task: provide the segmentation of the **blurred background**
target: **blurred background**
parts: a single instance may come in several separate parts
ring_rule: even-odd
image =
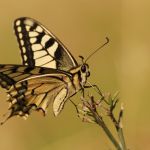
[[[79,55],[86,57],[95,49],[104,42],[107,35],[110,39],[110,43],[104,48],[89,60],[91,75],[89,81],[100,86],[102,90],[113,93],[116,91],[120,91],[120,99],[124,104],[125,110],[123,124],[126,141],[129,149],[134,150],[150,150],[150,91],[150,2],[145,0],[141,1],[131,0],[133,1],[119,0],[114,1],[98,0],[71,0],[73,1],[67,0],[56,1],[48,0],[41,1],[35,0],[26,0],[4,1],[0,0],[0,64],[21,64],[20,53],[16,39],[13,33],[13,20],[19,17],[26,16],[34,18],[38,20],[54,33],[64,43],[79,62],[80,62]],[[109,150],[113,150],[114,148],[101,129],[97,126],[93,124],[84,123],[79,119],[73,106],[68,102],[65,107],[64,111],[56,118],[54,117],[50,105],[48,114],[45,118],[39,113],[34,113],[25,121],[21,118],[12,118],[4,125],[0,127],[0,149],[5,150],[64,150],[86,150]],[[6,92],[1,87],[0,92],[0,111],[1,117],[7,110],[8,105],[6,101]],[[79,95],[72,98],[74,101],[78,101]]]

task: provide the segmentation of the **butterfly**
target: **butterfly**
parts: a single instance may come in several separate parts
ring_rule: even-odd
[[[18,115],[22,117],[27,117],[33,110],[37,111],[41,110],[45,116],[49,104],[52,103],[53,112],[56,117],[63,109],[66,101],[78,92],[84,89],[87,81],[87,79],[90,75],[89,67],[86,62],[82,61],[82,64],[78,64],[77,62],[70,52],[53,33],[46,29],[42,24],[35,20],[31,18],[26,17],[22,17],[14,20],[14,28],[17,39],[21,53],[22,61],[22,65],[5,65],[0,64],[0,83],[1,87],[7,90],[8,101],[10,104],[9,108],[9,112],[6,118],[2,123],[2,124],[7,120],[12,117]],[[108,43],[108,39],[107,41],[103,46]],[[87,58],[89,59],[91,55]]]

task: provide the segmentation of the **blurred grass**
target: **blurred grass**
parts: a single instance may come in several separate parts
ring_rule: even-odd
[[[150,31],[149,27],[150,25],[149,10],[150,3],[145,0],[141,1],[112,1],[97,0],[89,1],[82,0],[78,1],[68,1],[70,0],[54,1],[49,0],[41,1],[30,0],[22,1],[10,1],[7,0],[1,1],[0,10],[0,63],[10,63],[17,64],[21,63],[20,60],[19,50],[14,34],[13,36],[12,23],[17,17],[26,16],[32,17],[38,20],[54,33],[70,50],[73,55],[78,59],[78,55],[88,56],[92,50],[98,47],[104,40],[107,35],[110,39],[110,44],[104,48],[101,52],[97,53],[89,62],[91,73],[90,81],[99,85],[103,90],[113,92],[119,90],[121,101],[123,101],[125,106],[124,127],[127,144],[130,149],[143,150],[141,149],[148,150],[150,146],[148,139],[150,138],[150,121],[149,117],[150,111],[150,96],[149,92],[150,86],[150,48],[149,39]],[[51,149],[55,150],[62,149],[60,150],[79,149],[94,150],[103,149],[101,150],[113,149],[112,144],[108,141],[103,132],[93,125],[83,123],[77,118],[73,106],[68,102],[63,112],[58,118],[54,118],[50,109],[47,117],[43,117],[38,113],[34,113],[26,122],[20,118],[14,118],[9,121],[3,126],[0,127],[0,149],[13,150],[31,150],[35,149],[42,150],[46,150]],[[0,105],[1,110],[0,113],[2,114],[7,110],[6,95],[2,89],[0,91],[1,98]],[[75,101],[80,97],[77,96],[72,99]]]

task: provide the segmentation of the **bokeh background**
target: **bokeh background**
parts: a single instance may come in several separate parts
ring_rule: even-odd
[[[38,0],[16,0],[12,1],[4,0],[0,0],[0,64],[21,64],[19,49],[13,31],[13,22],[17,17],[26,16],[34,18],[38,20],[54,33],[69,49],[79,62],[78,54],[86,57],[95,49],[104,42],[106,36],[110,37],[110,43],[100,52],[93,56],[89,62],[91,73],[90,82],[98,84],[103,90],[113,93],[116,91],[120,91],[120,100],[124,103],[125,111],[123,123],[125,137],[129,149],[134,150],[150,150],[150,85],[150,2],[145,0],[141,1],[131,0],[133,1],[119,0],[114,1],[98,0],[63,0],[59,1],[45,0],[42,1]],[[92,150],[103,150],[114,149],[114,148],[101,129],[95,125],[84,123],[77,117],[74,107],[68,102],[66,105],[64,110],[59,117],[55,118],[50,107],[48,115],[45,117],[38,113],[34,113],[25,121],[20,118],[14,118],[10,120],[4,125],[0,127],[0,150],[56,150]],[[0,88],[0,111],[1,117],[7,110],[6,95],[4,90]],[[72,99],[75,101],[80,97],[76,96]]]

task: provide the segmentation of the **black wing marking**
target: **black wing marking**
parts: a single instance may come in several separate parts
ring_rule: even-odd
[[[32,110],[42,110],[43,114],[45,115],[46,110],[50,102],[53,101],[53,111],[56,116],[61,112],[65,103],[68,98],[72,93],[69,92],[68,83],[69,81],[71,84],[71,79],[69,75],[58,71],[56,69],[35,67],[35,68],[30,67],[26,66],[16,65],[0,65],[0,74],[1,74],[0,78],[4,83],[5,81],[5,86],[3,85],[1,81],[0,83],[4,88],[9,89],[7,93],[8,93],[8,100],[10,103],[9,111],[10,109],[10,111],[3,123],[10,118],[17,115],[24,117],[29,115]]]
[[[35,67],[34,68],[29,66],[15,65],[0,65],[0,85],[4,88],[8,90],[9,88],[17,82],[24,79],[32,76],[35,75],[50,73],[57,72],[56,70],[52,69],[45,68]]]
[[[23,62],[24,65],[27,65],[32,67],[35,66],[40,66],[50,68],[58,69],[67,71],[74,67],[78,66],[77,62],[71,54],[67,49],[60,41],[58,38],[57,38],[50,32],[41,24],[35,20],[30,18],[23,17],[15,20],[14,24],[15,34],[16,34],[20,49]]]
[[[38,75],[47,74],[66,74],[66,75],[71,77],[72,76],[71,74],[67,72],[54,69],[50,68],[33,67],[20,65],[0,65],[0,85],[4,88],[8,90],[10,89],[10,87],[18,82],[27,78],[30,78]]]

